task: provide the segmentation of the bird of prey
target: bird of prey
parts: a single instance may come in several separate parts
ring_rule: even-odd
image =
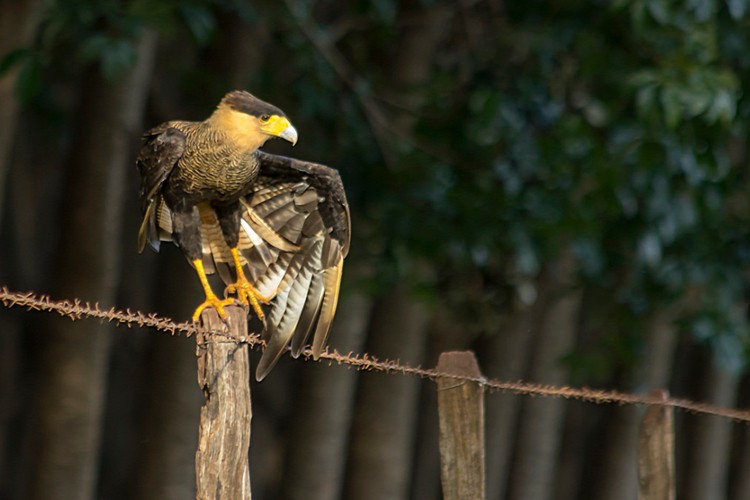
[[[348,252],[350,237],[350,217],[343,186],[337,171],[326,166],[266,153],[258,149],[269,139],[277,137],[295,144],[299,135],[280,109],[244,91],[233,91],[225,95],[211,116],[202,122],[169,121],[147,131],[137,161],[141,179],[140,196],[143,206],[143,220],[138,235],[139,252],[148,244],[158,252],[161,241],[171,241],[178,245],[197,273],[206,295],[205,301],[194,311],[193,320],[197,321],[204,307],[214,307],[222,318],[226,317],[224,307],[234,302],[234,298],[219,299],[211,288],[206,276],[217,272],[227,286],[225,295],[235,295],[240,302],[251,307],[264,326],[262,336],[266,344],[255,377],[262,381],[290,344],[293,356],[299,356],[312,333],[312,352],[317,359],[323,349],[337,306],[343,261]]]

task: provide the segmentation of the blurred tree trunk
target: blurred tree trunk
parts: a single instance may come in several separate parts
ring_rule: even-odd
[[[22,344],[21,326],[23,319],[19,311],[1,310],[0,315],[0,391],[0,498],[17,498],[20,485],[19,477],[22,477],[25,454],[18,452],[22,445],[19,433],[30,429],[28,425],[19,429],[19,422],[26,413],[29,393],[24,391],[26,385],[20,382],[27,379],[29,374],[24,372],[24,352]]]
[[[643,409],[632,405],[608,407],[607,429],[604,436],[603,459],[597,466],[599,471],[596,475],[594,498],[612,500],[628,500],[638,497],[637,457],[639,424],[643,414]],[[672,310],[662,310],[651,319],[637,365],[628,384],[628,390],[634,390],[639,393],[649,393],[653,388],[669,388],[673,357],[676,346],[676,336]]]
[[[347,498],[367,500],[387,498],[395,500],[408,497],[413,454],[414,430],[418,414],[419,381],[386,375],[372,374],[361,378],[353,424],[345,493]],[[392,61],[391,67],[392,85],[384,91],[397,93],[404,106],[414,114],[404,113],[392,119],[395,128],[410,130],[415,124],[416,112],[425,100],[418,88],[429,79],[437,48],[448,33],[443,27],[450,13],[450,6],[435,4],[425,8],[422,4],[409,2],[401,5],[403,17],[412,21],[408,26],[402,26],[399,41],[399,49]],[[418,364],[423,359],[428,327],[428,312],[407,291],[407,285],[401,282],[377,302],[370,329],[367,352],[381,358],[385,357]]]
[[[508,498],[515,500],[542,500],[552,498],[566,402],[562,399],[544,398],[525,398],[522,405],[514,462],[510,479]],[[537,383],[563,385],[568,382],[568,370],[562,363],[562,359],[573,347],[578,329],[578,320],[581,292],[571,287],[575,284],[577,267],[569,252],[548,269],[551,293],[544,311],[541,327],[534,340],[530,370],[527,380]]]
[[[11,453],[7,445],[7,439],[15,441],[14,446],[18,444],[15,438],[9,434],[9,425],[13,416],[21,410],[19,388],[19,370],[23,354],[21,350],[21,330],[22,316],[3,310],[0,314],[0,322],[3,326],[0,336],[0,472],[0,498],[10,497],[10,488],[19,486],[10,478],[18,478],[21,472],[15,468],[21,464],[17,453]],[[7,234],[7,224],[3,215],[6,204],[7,174],[10,168],[11,156],[18,117],[19,102],[15,91],[19,71],[17,66],[0,75],[0,234]],[[11,50],[29,45],[38,26],[40,7],[43,3],[39,0],[0,0],[0,60]],[[0,255],[0,282],[10,283],[13,264],[8,265],[9,261],[6,247]],[[3,238],[4,244],[8,245],[8,235]]]
[[[588,498],[585,493],[587,488],[591,489],[591,475],[587,473],[590,465],[587,461],[592,441],[596,442],[596,435],[594,431],[600,426],[602,409],[596,408],[589,402],[569,401],[566,409],[565,424],[561,430],[562,436],[556,476],[556,491],[552,498],[556,500],[577,500],[581,498]]]
[[[138,64],[117,83],[105,81],[97,67],[85,73],[77,127],[68,166],[60,245],[54,275],[54,296],[64,298],[78,298],[110,304],[114,301],[119,271],[119,249],[125,168],[131,168],[132,156],[131,141],[138,133],[155,41],[153,33],[146,33],[138,43]],[[40,366],[35,408],[36,428],[31,476],[27,498],[43,500],[60,499],[70,500],[94,498],[103,398],[106,385],[107,357],[111,326],[92,321],[73,322],[51,317],[45,323],[45,332],[40,337]]]
[[[514,381],[523,379],[529,362],[532,341],[541,327],[542,312],[546,304],[548,289],[547,281],[542,277],[538,283],[537,298],[534,304],[516,313],[495,333],[486,349],[481,349],[478,355],[487,360],[483,364],[486,376],[503,381]],[[495,393],[486,398],[487,482],[487,499],[504,499],[510,470],[510,463],[515,443],[518,415],[522,400],[521,396],[510,394]]]
[[[289,432],[282,497],[286,499],[329,500],[340,498],[345,469],[346,451],[358,372],[345,365],[328,364],[324,360],[323,365],[316,363],[306,363],[300,369],[301,383],[297,384]],[[371,308],[371,300],[358,291],[341,298],[331,337],[331,346],[342,353],[362,352]]]
[[[102,436],[101,466],[99,474],[98,497],[113,500],[133,498],[134,489],[138,479],[136,470],[140,451],[145,443],[139,436],[139,424],[151,386],[159,386],[159,382],[152,382],[145,366],[151,359],[148,355],[153,349],[152,341],[163,334],[143,329],[115,329],[110,350],[108,387]],[[159,291],[155,277],[161,282],[169,266],[169,258],[164,266],[162,259],[157,263],[157,253],[149,251],[139,254],[136,249],[136,233],[141,221],[141,207],[137,195],[139,179],[134,160],[127,172],[125,204],[123,208],[122,259],[120,267],[128,271],[128,275],[120,280],[117,301],[118,307],[146,313],[172,314],[171,310],[165,311],[155,308],[153,299]],[[176,295],[184,295],[182,283],[175,282],[171,288],[180,292]],[[135,136],[133,140],[132,157],[136,155],[138,143]],[[175,247],[174,255],[184,264],[184,258]],[[189,316],[172,315],[177,320]]]
[[[726,498],[728,493],[728,478],[732,424],[731,420],[713,416],[698,415],[689,417],[689,442],[685,460],[686,462],[684,489],[678,496],[687,500],[697,500]],[[697,399],[721,407],[734,407],[737,397],[738,375],[718,365],[712,354],[701,365],[702,375],[700,385],[700,393]]]
[[[8,210],[0,231],[3,244],[0,250],[0,280],[13,289],[26,290],[39,289],[50,275],[59,224],[58,207],[61,196],[61,175],[64,165],[62,148],[57,144],[46,143],[44,148],[38,147],[40,122],[28,113],[19,113],[11,163],[11,174],[8,179],[6,206]],[[12,481],[16,499],[26,483],[29,447],[27,436],[33,436],[35,431],[30,418],[33,392],[30,387],[34,382],[36,365],[33,361],[37,351],[29,345],[28,330],[33,331],[38,319],[19,311],[2,310],[0,314],[0,323],[3,327],[1,352],[9,358],[1,367],[3,384],[14,391],[0,397],[9,399],[8,404],[0,400],[0,413],[5,412],[11,425],[15,425],[4,437],[8,439],[7,467],[0,468]],[[18,448],[23,448],[23,456],[19,457]],[[6,497],[0,491],[0,498]]]
[[[449,22],[452,6],[438,3],[432,4],[424,4],[412,1],[403,3],[402,19],[407,19],[411,21],[408,26],[404,26],[399,42],[399,50],[391,67],[392,74],[394,78],[395,88],[390,90],[398,92],[397,98],[410,110],[418,110],[426,99],[420,88],[430,77],[436,49],[447,36],[446,23]],[[415,123],[415,115],[405,113],[400,116],[401,126],[410,127]],[[423,5],[430,5],[426,9]]]
[[[421,380],[420,385],[420,393],[417,413],[418,417],[415,440],[412,470],[412,481],[409,498],[423,499],[434,499],[441,498],[439,437],[439,421],[437,407],[437,395],[435,382],[431,380]],[[427,361],[424,366],[436,366],[435,362]],[[431,360],[432,356],[426,358]]]
[[[253,20],[252,23],[233,12],[221,11],[217,15],[221,30],[217,33],[218,39],[215,49],[211,51],[208,62],[219,74],[226,75],[227,91],[234,89],[244,89],[261,78],[261,72],[257,70],[264,67],[263,61],[268,54],[268,46],[271,42],[271,33],[270,22],[264,18]]]
[[[4,57],[9,51],[29,46],[38,25],[40,9],[43,3],[39,0],[0,0],[0,59]],[[6,178],[15,130],[19,102],[15,91],[19,70],[18,66],[12,68],[6,73],[0,76],[0,224],[3,219],[3,210],[5,206]]]
[[[361,500],[404,499],[408,497],[411,473],[414,431],[417,416],[419,379],[407,376],[372,373],[361,376],[358,396],[353,418],[345,494],[345,498]],[[378,301],[372,313],[367,352],[379,358],[397,359],[404,363],[419,364],[424,356],[428,315],[424,306],[416,301],[403,287],[392,289],[388,295]]]
[[[142,500],[166,500],[192,498],[195,494],[195,453],[197,448],[199,413],[203,398],[196,381],[196,347],[194,338],[173,337],[166,334],[150,331],[151,335],[142,395],[142,411],[140,415],[135,484],[135,493],[130,497]],[[197,278],[185,259],[176,252],[165,252],[159,256],[162,272],[158,274],[156,309],[160,313],[181,322],[190,318],[194,308],[201,298],[201,289]]]
[[[733,481],[731,493],[729,497],[732,500],[747,500],[750,496],[750,476],[747,472],[750,468],[750,427],[745,423],[735,423],[735,436],[738,436],[735,442],[737,452],[735,456],[733,475]],[[741,407],[748,407],[744,403]],[[739,393],[744,393],[741,389]]]
[[[555,500],[575,500],[589,496],[594,484],[586,474],[590,465],[588,461],[594,447],[594,454],[599,450],[590,443],[598,443],[603,424],[603,415],[607,409],[605,405],[594,406],[589,403],[570,400],[567,405],[560,447],[559,464],[556,474],[556,489]],[[610,334],[612,318],[608,310],[612,307],[611,300],[600,287],[590,285],[583,288],[581,303],[581,317],[578,336],[575,347],[578,352],[594,352],[601,347],[602,337]],[[582,384],[580,375],[573,383],[577,385]]]

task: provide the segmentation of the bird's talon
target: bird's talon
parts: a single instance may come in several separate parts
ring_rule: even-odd
[[[261,303],[266,305],[270,304],[271,299],[260,294],[256,288],[245,279],[239,278],[237,282],[226,287],[225,292],[229,294],[236,294],[239,301],[246,306],[251,306],[258,317],[258,318],[262,319],[266,316],[260,305]]]
[[[217,312],[219,316],[222,320],[226,320],[228,316],[223,307],[233,304],[234,300],[231,298],[221,300],[215,296],[208,296],[205,301],[196,308],[192,318],[194,322],[198,321],[203,310],[209,307],[213,307]]]
[[[236,282],[227,286],[224,293],[236,294],[238,299],[246,306],[252,306],[256,315],[260,320],[264,320],[265,314],[260,304],[268,305],[273,297],[265,297],[248,281],[243,270],[242,258],[238,249],[234,246],[231,250],[235,266],[236,274]]]

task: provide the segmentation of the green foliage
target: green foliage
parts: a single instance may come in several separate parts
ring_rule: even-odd
[[[153,27],[167,34],[174,33],[178,27],[184,26],[199,44],[206,44],[217,29],[214,12],[218,3],[211,0],[170,1],[150,2],[135,0],[130,2],[77,0],[48,2],[42,14],[41,26],[33,46],[20,48],[5,54],[0,65],[0,74],[13,65],[20,65],[21,76],[18,81],[19,94],[27,101],[37,96],[42,89],[44,80],[43,73],[48,71],[76,76],[88,65],[97,64],[106,80],[115,81],[134,65],[137,56],[135,43],[143,34],[144,29]]]
[[[683,328],[709,343],[727,364],[742,369],[748,329],[745,311],[737,311],[749,291],[744,279],[750,258],[747,159],[748,77],[750,66],[747,0],[620,0],[613,5],[576,1],[508,3],[500,15],[482,2],[448,16],[440,45],[429,52],[428,79],[414,87],[399,80],[397,61],[420,17],[439,2],[417,2],[409,6],[390,0],[363,0],[345,4],[305,0],[251,6],[239,0],[50,2],[37,43],[0,58],[0,75],[12,67],[20,67],[19,86],[29,97],[44,85],[44,70],[74,72],[93,62],[113,81],[135,61],[134,42],[148,26],[198,47],[214,47],[221,35],[220,12],[231,12],[253,29],[271,32],[262,70],[253,77],[253,91],[279,104],[293,103],[295,123],[307,123],[297,153],[340,167],[353,208],[355,230],[351,261],[375,262],[371,287],[381,290],[398,280],[411,279],[424,295],[444,296],[462,310],[471,310],[478,325],[488,324],[487,315],[503,313],[517,297],[533,297],[533,281],[546,266],[570,250],[578,258],[582,283],[599,285],[615,306],[610,316],[632,331],[652,312],[677,303],[687,306]],[[606,349],[608,355],[579,362],[596,370],[609,355],[626,361],[638,344],[622,326],[623,345]],[[209,60],[190,76],[199,88],[226,76],[212,73]],[[468,275],[480,285],[462,285]]]
[[[387,85],[390,67],[367,68],[367,85],[343,90],[335,107],[321,98],[340,77],[316,50],[302,53],[297,64],[306,67],[302,82],[317,89],[299,100],[322,103],[312,114],[336,110],[330,120],[346,119],[346,144],[335,164],[342,165],[360,219],[357,225],[362,244],[380,257],[377,275],[382,287],[406,276],[423,283],[433,278],[420,263],[432,262],[441,282],[455,284],[471,272],[503,278],[486,280],[482,294],[465,293],[477,300],[509,296],[490,287],[524,286],[567,247],[579,259],[582,281],[609,286],[620,322],[634,332],[651,313],[675,303],[690,302],[683,330],[706,332],[725,364],[740,369],[747,335],[746,319],[735,310],[749,290],[741,278],[748,264],[747,230],[750,214],[743,200],[749,182],[734,152],[745,149],[743,118],[748,114],[741,90],[747,64],[744,3],[664,1],[623,1],[609,8],[569,1],[547,9],[549,15],[539,16],[534,5],[510,5],[501,34],[479,52],[437,63],[428,82],[418,88],[422,102],[415,114],[424,116],[405,135],[396,130],[387,131],[386,147],[361,107],[361,95],[378,97],[379,89]],[[400,31],[390,26],[391,38],[368,37],[366,45],[354,34],[336,47],[355,47],[349,60],[370,59],[377,53],[388,54]],[[357,7],[387,25],[388,18],[377,13],[383,5],[373,1]],[[599,366],[602,359],[633,360],[610,351],[589,366]],[[409,112],[384,107],[389,116],[399,121]],[[469,67],[470,77],[460,80],[457,76],[458,66]],[[623,325],[618,333],[631,339],[631,353],[637,343]],[[465,311],[475,308],[458,296],[455,303]],[[692,295],[725,299],[692,301]]]

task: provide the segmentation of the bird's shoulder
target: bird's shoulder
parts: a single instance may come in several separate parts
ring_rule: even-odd
[[[180,155],[184,152],[189,128],[185,126],[187,122],[174,121],[163,123],[146,131],[142,137],[143,142],[139,153],[138,162],[144,161],[148,163],[169,156]]]
[[[188,130],[190,129],[190,122],[170,121],[161,124],[148,130],[143,136],[143,142],[136,163],[142,180],[140,194],[142,199],[148,200],[156,193],[184,153],[186,148]]]
[[[162,123],[151,128],[144,132],[142,135],[143,140],[146,141],[150,140],[165,133],[166,132],[171,131],[170,133],[180,132],[184,135],[189,133],[201,124],[201,122],[197,122],[180,120],[171,120]]]

